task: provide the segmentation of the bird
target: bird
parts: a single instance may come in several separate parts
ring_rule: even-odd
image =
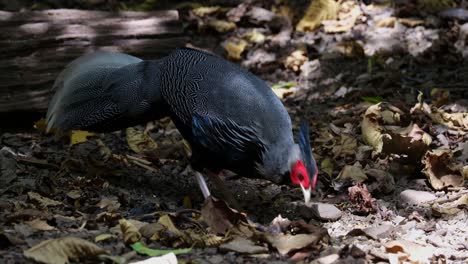
[[[56,131],[85,130],[95,132],[110,132],[145,123],[167,117],[171,119],[192,150],[190,164],[202,193],[205,198],[211,195],[203,174],[216,178],[224,169],[245,177],[262,178],[278,184],[289,183],[300,187],[303,193],[305,203],[310,202],[311,190],[315,188],[317,181],[318,169],[311,149],[308,123],[303,120],[299,127],[297,144],[294,140],[291,119],[283,104],[266,82],[241,67],[214,54],[201,50],[189,48],[179,48],[170,52],[167,56],[153,60],[145,60],[123,53],[103,51],[97,51],[83,55],[68,64],[56,79],[53,86],[54,94],[50,102],[46,116],[47,129]]]

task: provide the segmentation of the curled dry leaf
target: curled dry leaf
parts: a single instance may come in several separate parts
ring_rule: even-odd
[[[468,194],[465,194],[461,196],[461,197],[454,201],[441,204],[437,203],[433,204],[432,207],[432,211],[437,214],[441,215],[443,214],[448,215],[452,215],[456,214],[462,210],[468,208]]]
[[[421,111],[430,117],[435,123],[442,124],[450,128],[458,131],[462,134],[468,133],[468,113],[448,113],[441,109],[427,104],[423,102],[419,102],[411,109],[411,113],[417,110]]]
[[[309,31],[313,31],[319,27],[324,20],[332,20],[336,19],[338,12],[339,8],[339,4],[334,0],[315,0],[312,1],[306,12],[304,16],[299,22],[296,27],[296,30],[303,32]]]
[[[441,190],[448,187],[458,187],[463,186],[464,182],[464,168],[461,168],[455,165],[451,164],[452,156],[452,151],[443,149],[441,150],[436,150],[429,152],[427,152],[422,161],[425,167],[421,172],[426,175],[432,187],[436,190]]]
[[[411,123],[408,127],[399,127],[400,119],[403,114],[398,108],[386,103],[379,103],[369,107],[365,112],[361,127],[363,139],[368,145],[372,146],[377,153],[396,154],[400,155],[408,162],[419,162],[424,153],[429,149],[428,145],[432,143],[432,138],[415,124]]]
[[[124,219],[120,219],[119,222],[120,227],[123,237],[124,243],[127,245],[131,245],[139,241],[141,241],[140,240],[142,236],[140,232],[138,231],[137,227],[130,222]]]
[[[377,205],[376,200],[372,197],[367,188],[365,184],[358,184],[356,185],[348,188],[348,194],[350,198],[350,199],[357,211],[357,213],[364,214],[375,213],[377,210]]]
[[[391,138],[391,136],[382,132],[385,131],[381,125],[382,121],[388,124],[394,124],[399,122],[400,118],[400,113],[394,113],[390,110],[386,110],[388,104],[384,103],[379,103],[369,107],[366,111],[361,125],[362,135],[365,143],[373,147],[376,152],[380,153],[383,148],[383,138]]]
[[[399,260],[393,263],[411,262],[409,263],[428,263],[434,252],[434,248],[421,245],[410,241],[402,240],[393,240],[395,241],[390,241],[384,244],[385,249],[388,253],[397,254],[393,256]],[[392,259],[392,257],[389,258]]]
[[[231,228],[241,222],[248,223],[248,220],[246,215],[237,211],[237,210],[230,208],[225,201],[217,199],[211,196],[205,200],[201,210],[202,216],[204,220],[212,229],[216,233],[220,234],[224,234]]]
[[[299,251],[306,250],[311,251],[320,249],[323,243],[329,243],[329,236],[327,231],[325,228],[319,227],[305,223],[303,220],[297,221],[290,221],[285,218],[287,225],[284,225],[277,223],[281,228],[282,233],[264,234],[266,241],[279,251],[278,252],[282,255],[290,255],[290,256]]]
[[[134,128],[131,127],[126,129],[126,137],[127,143],[132,150],[137,153],[147,152],[155,150],[158,146],[156,142],[147,134],[142,131],[138,130]]]
[[[74,237],[66,237],[62,238],[49,240],[44,241],[33,247],[23,252],[25,257],[41,263],[62,264],[70,263],[70,260],[76,261],[88,259],[96,259],[99,254],[108,254],[105,250],[92,243],[82,239]]]

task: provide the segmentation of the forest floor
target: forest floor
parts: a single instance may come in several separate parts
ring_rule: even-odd
[[[301,190],[290,186],[280,186],[265,180],[244,178],[226,173],[225,182],[240,204],[242,213],[229,209],[217,200],[204,201],[189,166],[188,152],[179,133],[169,120],[111,133],[89,135],[85,132],[73,132],[68,142],[45,134],[41,121],[28,129],[2,128],[0,136],[0,263],[31,263],[32,259],[49,263],[64,261],[59,255],[80,258],[88,257],[90,262],[129,263],[166,253],[147,249],[184,249],[175,252],[180,263],[277,263],[296,261],[319,263],[402,263],[467,263],[468,252],[468,64],[465,58],[468,16],[441,7],[437,12],[408,4],[389,7],[342,1],[337,7],[338,20],[319,21],[319,27],[311,32],[299,32],[301,28],[314,27],[317,21],[297,14],[299,7],[289,6],[281,1],[257,1],[233,6],[186,8],[181,13],[191,47],[204,49],[230,59],[267,81],[282,99],[292,118],[295,130],[301,119],[309,120],[313,150],[320,169],[318,187],[313,191],[312,205],[303,205]],[[215,197],[223,198],[210,183]]]

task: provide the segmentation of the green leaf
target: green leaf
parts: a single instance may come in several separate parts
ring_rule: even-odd
[[[181,254],[185,254],[191,251],[193,249],[191,248],[185,248],[168,250],[154,249],[149,248],[145,246],[140,242],[137,242],[131,245],[131,246],[133,250],[140,254],[149,256],[154,257],[161,256],[172,252],[176,255]]]
[[[284,82],[286,83],[281,83],[273,85],[271,88],[274,89],[286,89],[291,88],[296,86],[296,83],[294,82]]]
[[[361,97],[361,99],[367,102],[374,103],[379,103],[384,101],[384,99],[383,98],[379,96],[374,96],[376,97]]]

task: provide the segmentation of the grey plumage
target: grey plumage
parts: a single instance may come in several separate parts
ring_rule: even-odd
[[[192,164],[197,171],[205,168],[215,171],[228,169],[246,176],[264,177],[276,182],[283,182],[288,176],[292,156],[301,155],[294,143],[290,118],[281,102],[264,81],[237,66],[214,55],[191,49],[178,49],[162,59],[151,61],[143,61],[135,57],[123,54],[100,52],[84,56],[71,63],[60,75],[55,83],[56,93],[51,101],[47,115],[48,126],[61,130],[80,129],[103,131],[115,130],[157,119],[169,115],[179,130],[192,146],[193,156]]]

